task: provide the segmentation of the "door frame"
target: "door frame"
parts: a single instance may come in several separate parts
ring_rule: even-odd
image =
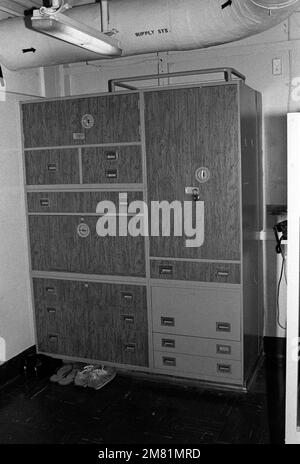
[[[286,388],[286,434],[285,438],[286,444],[300,444],[300,417],[298,417],[299,395],[298,387],[299,371],[299,281],[300,259],[300,209],[299,196],[300,190],[299,186],[300,168],[300,113],[292,113],[288,115],[288,269],[287,314],[287,365]]]

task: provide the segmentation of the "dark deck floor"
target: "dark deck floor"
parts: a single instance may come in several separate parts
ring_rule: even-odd
[[[217,444],[224,443],[237,444],[284,443],[284,361],[266,358],[260,370],[250,393],[215,391],[193,386],[172,385],[136,378],[118,375],[109,385],[98,391],[73,386],[63,387],[49,382],[47,377],[20,377],[0,390],[0,443],[45,444],[166,444]]]

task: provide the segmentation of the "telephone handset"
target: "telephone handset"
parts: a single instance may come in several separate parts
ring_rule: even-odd
[[[277,245],[276,246],[276,251],[278,254],[282,254],[282,250],[281,243],[283,240],[287,240],[287,220],[285,220],[275,225],[273,228],[275,235]],[[279,237],[279,235],[281,232],[281,237]]]

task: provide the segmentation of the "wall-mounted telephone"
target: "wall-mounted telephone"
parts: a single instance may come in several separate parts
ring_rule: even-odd
[[[282,254],[282,250],[281,243],[283,240],[287,240],[287,220],[285,220],[275,225],[273,228],[275,234],[276,242],[276,251],[278,254]],[[281,234],[281,236],[278,235]]]

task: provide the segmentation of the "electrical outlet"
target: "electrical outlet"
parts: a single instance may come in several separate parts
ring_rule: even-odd
[[[281,58],[274,58],[272,62],[272,72],[274,76],[277,76],[282,75],[282,62]]]

